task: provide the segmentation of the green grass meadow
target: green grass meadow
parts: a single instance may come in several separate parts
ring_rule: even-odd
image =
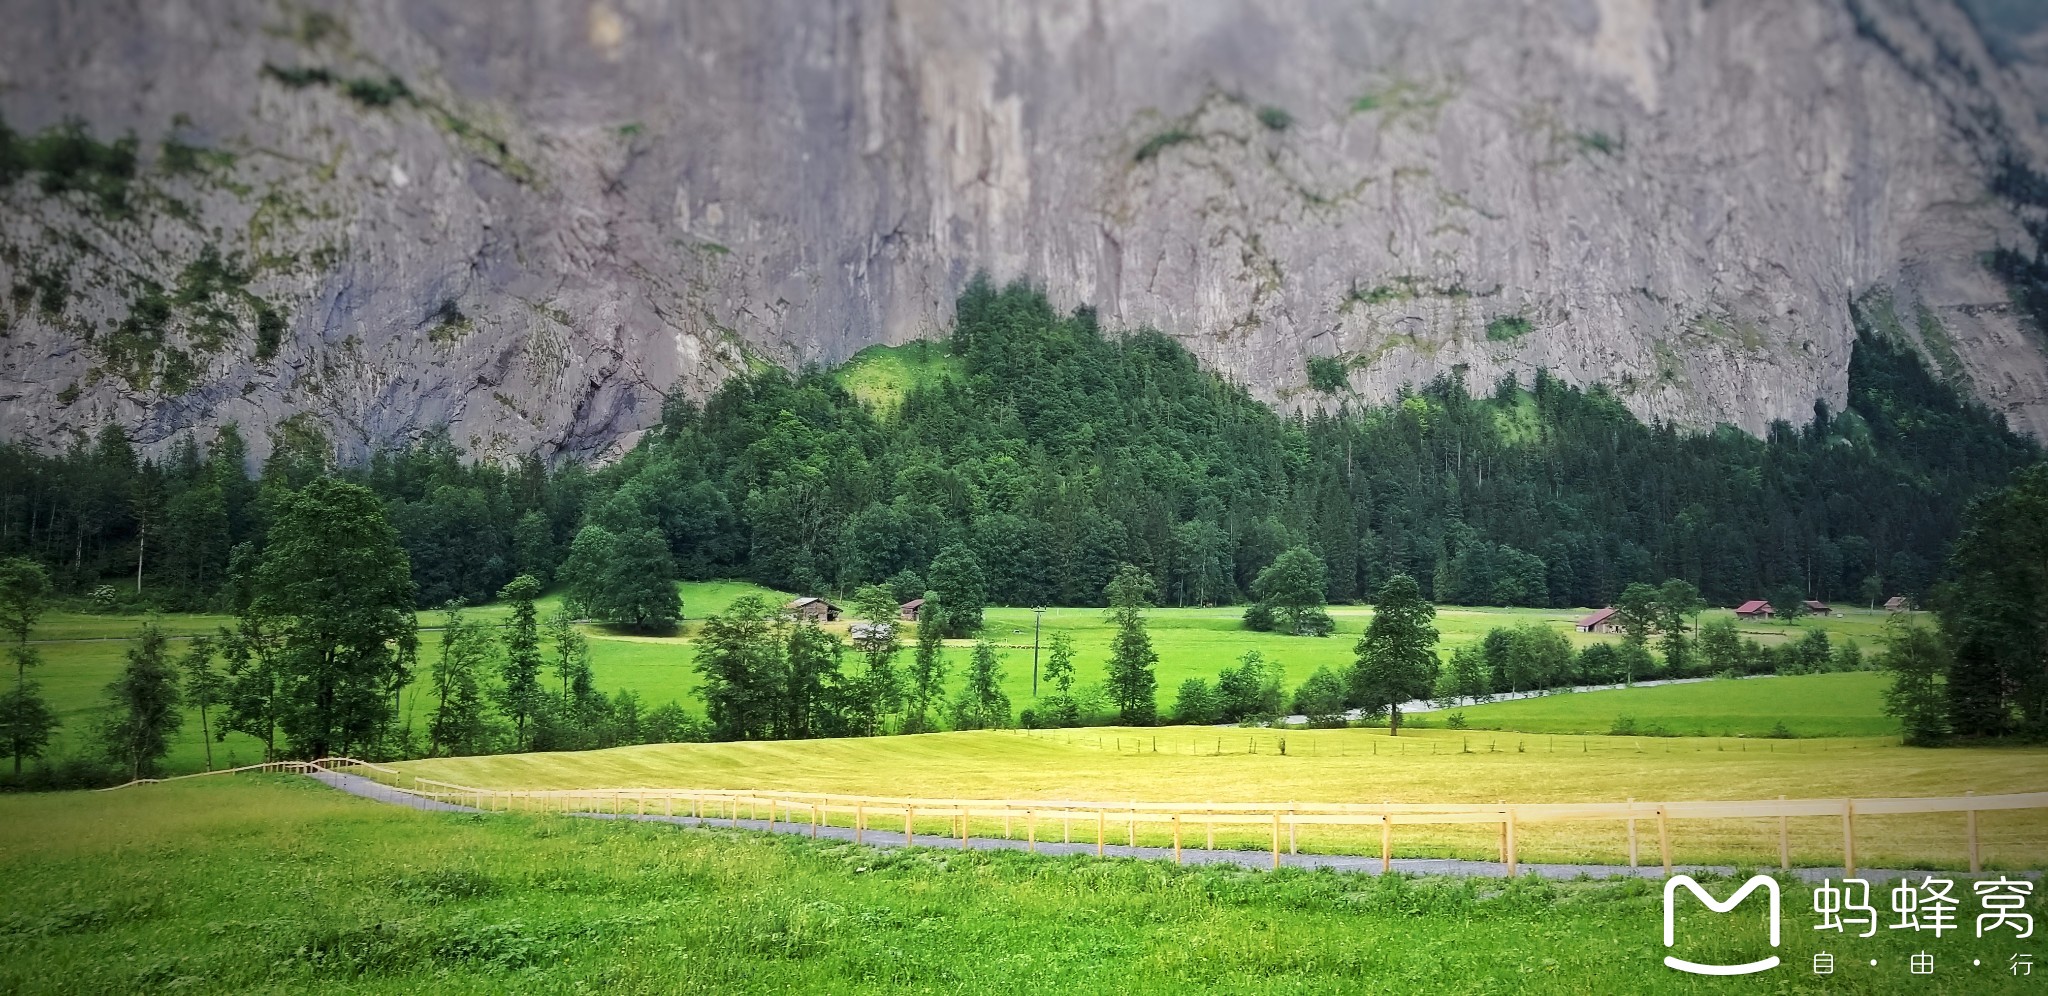
[[[1762,736],[1781,720],[1798,737],[1895,734],[1897,724],[1877,711],[1881,679],[1871,675],[1840,675],[1834,683],[1795,679],[1756,679],[1488,704],[1461,709],[1472,727],[1539,732],[1606,733],[1617,716],[1632,715],[1641,728],[1686,734]],[[1354,660],[1353,646],[1372,615],[1368,606],[1332,606],[1337,632],[1328,638],[1294,637],[1244,630],[1240,608],[1159,608],[1148,613],[1150,636],[1159,655],[1158,696],[1162,712],[1168,711],[1180,682],[1195,676],[1209,680],[1253,649],[1280,665],[1289,690],[1322,665],[1341,670]],[[744,581],[683,583],[686,623],[672,636],[644,636],[600,626],[584,627],[591,640],[593,672],[603,691],[634,690],[647,708],[675,699],[691,712],[701,712],[692,660],[696,622],[750,593],[781,601],[789,596]],[[142,617],[52,613],[35,630],[46,665],[35,675],[64,721],[56,753],[84,751],[106,684],[114,678]],[[1617,638],[1577,633],[1571,626],[1582,610],[1444,607],[1437,612],[1441,652],[1481,638],[1490,628],[1536,622],[1564,632],[1577,645]],[[1003,656],[1006,689],[1015,710],[1031,706],[1034,615],[1030,608],[989,608],[983,636],[997,644]],[[1044,643],[1057,631],[1075,640],[1079,682],[1099,682],[1104,674],[1113,629],[1099,608],[1046,609],[1037,634],[1042,662]],[[1765,642],[1782,642],[1815,627],[1874,651],[1883,631],[1885,613],[1851,609],[1839,617],[1787,623],[1744,623],[1745,634]],[[401,698],[400,720],[422,729],[431,709],[428,677],[439,652],[438,632],[422,628],[416,680]],[[172,773],[203,770],[205,756],[197,713],[192,711],[165,765]],[[232,734],[213,748],[215,767],[261,761],[261,747],[255,739]],[[223,616],[169,615],[158,619],[167,632],[180,636],[210,633],[233,620]],[[964,671],[971,641],[949,641],[947,652],[955,682]],[[509,609],[495,604],[464,610],[472,618],[502,622]],[[441,612],[421,612],[421,627],[439,626]],[[560,606],[559,594],[541,599],[543,616]],[[831,626],[843,632],[847,619]]]
[[[2028,943],[1956,932],[1938,940],[1887,929],[1868,939],[1817,932],[1806,885],[1786,883],[1781,968],[1744,980],[1684,976],[1660,964],[1667,952],[1702,961],[1746,961],[1770,950],[1755,900],[1723,917],[1683,904],[1676,949],[1663,947],[1660,883],[1465,879],[1174,866],[1163,862],[923,849],[885,852],[832,841],[550,816],[429,814],[359,800],[291,776],[235,776],[121,790],[0,799],[0,990],[13,993],[272,992],[420,993],[591,992],[1572,993],[2039,992],[2040,980],[2006,975],[2006,960]],[[1906,975],[1906,958],[1925,949],[1942,959],[1935,980]],[[1836,956],[1835,975],[1809,973],[1817,951]],[[1730,893],[1732,880],[1707,883],[1717,896]],[[2048,913],[2038,895],[2029,906],[2037,921]]]

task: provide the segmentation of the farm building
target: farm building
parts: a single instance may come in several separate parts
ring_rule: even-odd
[[[838,620],[842,612],[841,608],[825,599],[816,597],[802,597],[793,600],[786,605],[786,611],[796,618],[813,622],[829,622]]]
[[[1883,605],[1887,612],[1903,612],[1911,610],[1910,601],[1903,595],[1895,595],[1887,600]]]
[[[1621,631],[1616,608],[1606,607],[1578,620],[1575,625],[1578,632],[1599,633],[1612,633]]]
[[[1735,614],[1738,618],[1750,620],[1774,618],[1775,613],[1771,605],[1766,600],[1750,600],[1735,609]]]
[[[925,598],[918,598],[901,604],[900,609],[900,620],[908,622],[915,622],[925,602]]]
[[[1803,604],[1809,613],[1818,616],[1829,616],[1833,614],[1831,606],[1825,602],[1808,599]]]

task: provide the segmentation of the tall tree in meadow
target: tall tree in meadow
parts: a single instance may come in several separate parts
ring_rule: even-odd
[[[941,703],[948,667],[943,651],[944,626],[942,598],[936,591],[926,591],[919,612],[916,647],[905,685],[903,732],[909,734],[932,732],[938,728],[936,712]]]
[[[1946,740],[1949,732],[1949,704],[1940,681],[1952,665],[1951,654],[1935,630],[1900,616],[1888,623],[1881,666],[1892,675],[1892,683],[1884,693],[1884,712],[1900,721],[1905,744],[1912,746],[1935,746]]]
[[[940,595],[947,609],[939,619],[944,635],[950,638],[962,638],[973,635],[982,628],[987,595],[986,578],[982,565],[969,548],[957,544],[944,548],[933,561],[927,574],[929,587]]]
[[[441,637],[441,654],[430,672],[436,705],[428,727],[430,753],[446,752],[449,756],[482,753],[488,749],[489,729],[487,710],[486,676],[498,651],[497,642],[487,625],[464,618],[459,610],[450,609],[445,616]]]
[[[725,613],[706,616],[699,633],[693,666],[701,676],[699,690],[715,740],[765,739],[773,736],[784,713],[782,698],[785,679],[785,626],[780,613],[759,595],[747,595],[734,600]]]
[[[1153,580],[1137,567],[1127,564],[1119,568],[1106,588],[1107,617],[1117,628],[1112,641],[1107,680],[1110,698],[1119,708],[1122,722],[1131,725],[1151,725],[1156,717],[1156,669],[1158,658],[1147,633],[1144,618],[1153,586]]]
[[[541,681],[542,657],[536,600],[541,593],[541,583],[531,575],[520,575],[499,591],[499,597],[511,604],[512,614],[505,628],[501,683],[494,691],[500,711],[512,725],[514,750],[527,750],[529,728],[545,704]]]
[[[1041,706],[1041,714],[1046,725],[1054,727],[1070,727],[1079,725],[1078,705],[1072,695],[1075,678],[1074,647],[1071,635],[1063,631],[1053,633],[1048,639],[1046,659],[1043,672],[1046,682],[1054,691]]]
[[[1398,736],[1401,703],[1431,695],[1439,665],[1434,648],[1439,635],[1433,625],[1435,606],[1421,595],[1419,586],[1410,575],[1395,574],[1381,584],[1373,618],[1355,648],[1357,656],[1350,678],[1351,699],[1369,714],[1388,713],[1390,734]]]
[[[1628,585],[1615,603],[1618,622],[1628,640],[1639,647],[1646,645],[1652,632],[1656,630],[1660,621],[1657,589],[1647,584],[1636,582]]]
[[[1965,514],[1963,535],[1956,542],[1947,566],[1947,580],[1935,597],[1936,614],[1955,655],[1946,684],[1953,733],[1967,737],[1998,736],[2014,731],[2016,723],[2035,732],[2048,731],[2048,463],[2018,473],[2010,486],[1972,503]]]
[[[840,638],[805,619],[790,626],[783,656],[785,676],[777,697],[780,713],[772,735],[785,740],[826,736],[879,734],[883,713],[874,689],[866,685],[863,675],[849,681],[841,672],[841,658],[845,648]]]
[[[198,636],[191,639],[178,664],[182,677],[182,688],[184,701],[199,711],[206,769],[212,771],[211,744],[214,740],[210,717],[211,708],[219,702],[225,687],[225,678],[214,666],[216,648],[213,640],[206,636]]]
[[[859,621],[852,629],[852,643],[861,660],[861,670],[846,681],[845,717],[855,735],[875,735],[881,733],[886,718],[897,710],[902,698],[902,681],[894,662],[900,648],[897,629],[901,606],[891,589],[881,585],[865,585],[856,591],[853,601],[854,614]]]
[[[1258,574],[1252,585],[1252,592],[1257,599],[1271,608],[1281,623],[1283,631],[1293,635],[1327,635],[1331,629],[1331,621],[1323,608],[1326,603],[1327,571],[1323,560],[1307,547],[1297,546],[1285,551]]]
[[[277,759],[277,735],[287,703],[282,662],[284,643],[277,629],[262,619],[244,615],[233,628],[221,627],[217,639],[224,663],[221,698],[224,708],[219,730],[246,733],[263,744],[265,762]]]
[[[10,649],[15,671],[15,683],[0,704],[0,736],[6,740],[16,775],[20,774],[24,758],[38,757],[46,749],[59,723],[55,713],[41,696],[39,686],[29,678],[29,670],[40,663],[40,656],[27,641],[46,606],[51,587],[47,572],[37,563],[21,558],[0,559],[0,627],[13,645]]]
[[[126,653],[126,663],[118,678],[107,686],[108,714],[101,729],[102,747],[107,758],[126,768],[131,779],[155,776],[159,762],[170,750],[170,738],[183,723],[177,673],[168,657],[166,637],[154,622],[145,623],[133,645]]]
[[[593,618],[645,630],[667,630],[682,618],[683,606],[676,584],[676,570],[670,549],[658,531],[650,527],[635,527],[616,532],[593,522],[579,529],[559,574],[576,609]]]
[[[986,639],[976,641],[961,688],[953,704],[954,727],[962,730],[997,729],[1009,726],[1011,718],[1010,701],[1002,688],[1004,674],[995,645]]]
[[[561,685],[561,697],[564,702],[572,701],[574,688],[580,685],[587,688],[591,685],[588,638],[575,626],[573,618],[566,609],[559,609],[550,615],[546,624],[548,640],[554,647],[553,670]]]
[[[374,493],[358,485],[320,477],[297,492],[280,492],[246,615],[279,633],[283,646],[278,658],[284,702],[280,726],[296,752],[316,758],[375,746],[394,712],[396,696],[407,683],[416,649],[415,590],[407,558]]]

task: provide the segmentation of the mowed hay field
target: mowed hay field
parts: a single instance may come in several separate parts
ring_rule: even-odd
[[[1898,731],[1898,721],[1882,714],[1882,696],[1892,678],[1876,671],[1775,677],[1769,676],[1553,695],[1460,707],[1426,715],[1432,724],[1456,713],[1473,729],[1510,730],[1537,733],[1608,734],[1619,724],[1633,724],[1638,732],[1661,735],[1678,734],[1757,737],[1770,734],[1778,725],[1795,737],[1885,736]]]
[[[1353,646],[1372,615],[1368,606],[1333,606],[1337,634],[1327,638],[1289,637],[1243,630],[1240,607],[1153,610],[1148,614],[1150,633],[1159,656],[1158,695],[1162,712],[1170,710],[1177,687],[1187,677],[1214,678],[1253,649],[1280,665],[1289,691],[1321,665],[1343,670],[1354,660]],[[744,582],[720,581],[681,584],[688,621],[673,635],[648,636],[588,626],[595,678],[604,692],[632,689],[647,709],[672,700],[699,714],[693,638],[704,615],[722,612],[741,595],[756,594],[779,602],[789,595]],[[86,751],[105,687],[115,676],[142,618],[51,613],[34,633],[46,663],[35,675],[64,721],[56,747],[59,753]],[[1570,624],[1582,611],[1445,607],[1438,608],[1441,652],[1482,637],[1490,628],[1533,622],[1556,628],[1580,645],[1616,637],[1575,633]],[[1033,612],[1027,608],[991,608],[983,636],[998,644],[1004,660],[1005,689],[1017,711],[1032,705]],[[1041,649],[1054,632],[1066,632],[1076,642],[1078,682],[1099,682],[1104,674],[1113,630],[1098,608],[1055,608],[1045,611],[1038,636]],[[1787,623],[1744,624],[1744,633],[1765,642],[1782,642],[1815,627],[1875,650],[1886,614],[1851,609],[1844,616]],[[439,612],[421,612],[420,661],[413,683],[401,697],[399,721],[423,730],[431,712],[430,672],[439,655]],[[1778,714],[1711,709],[1697,716],[1678,706],[1663,724],[1672,732],[1762,736],[1779,720]],[[1874,735],[1896,731],[1896,723],[1876,712],[1876,698],[1858,691],[1844,702],[1869,711],[1856,720],[1815,715],[1813,722],[1784,720],[1795,735]],[[205,760],[197,713],[189,709],[186,725],[175,737],[166,768],[174,773],[203,770]],[[232,735],[213,746],[216,767],[261,760],[261,746],[248,736]],[[1497,724],[1506,728],[1607,731],[1606,724],[1578,725],[1508,710]],[[231,620],[222,616],[167,615],[158,622],[179,637],[213,632]],[[946,649],[957,685],[972,641],[950,641]],[[495,604],[464,610],[472,619],[503,620],[507,607]],[[543,616],[560,606],[559,594],[541,600]],[[1503,709],[1503,704],[1465,709],[1475,726],[1481,710]],[[172,639],[172,654],[183,653],[183,639]],[[844,633],[848,619],[827,627]],[[1635,718],[1646,724],[1655,718],[1646,711]]]
[[[1759,917],[1710,916],[1694,903],[1680,907],[1680,948],[1664,948],[1658,883],[1388,877],[991,852],[886,851],[806,838],[547,816],[422,813],[348,797],[301,778],[234,776],[121,790],[0,798],[0,991],[25,993],[252,992],[446,993],[607,992],[1539,993],[1892,992],[1929,989],[1904,973],[1907,956],[1924,948],[1940,953],[1943,992],[2039,992],[2039,979],[2008,976],[2005,961],[2028,943],[1955,932],[1933,944],[1915,932],[1881,930],[1869,940],[1817,932],[1804,885],[1786,885],[1781,968],[1753,981],[1698,978],[1664,968],[1665,953],[1721,964],[1751,959],[1768,943]],[[1820,949],[1838,957],[1837,974],[1821,980],[1803,970]],[[1708,880],[1714,895],[1727,896],[1735,880]],[[2048,907],[2037,894],[2028,908],[2039,921]]]
[[[1384,730],[1274,731],[1169,728],[945,733],[911,737],[630,747],[604,751],[422,760],[396,765],[408,775],[478,787],[505,789],[641,788],[771,789],[915,798],[1181,802],[1513,803],[1933,796],[2048,791],[2048,748],[1912,749],[1878,738],[1777,741],[1719,738],[1624,738],[1426,730],[1390,737]],[[1859,816],[1856,828],[1859,866],[1966,867],[1963,815]],[[1679,863],[1776,864],[1777,819],[1674,821],[1674,857]],[[1627,860],[1626,826],[1619,822],[1527,823],[1517,834],[1523,861],[1615,863]],[[1979,829],[1986,866],[2037,869],[2048,863],[2048,810],[1980,814]],[[1397,856],[1495,859],[1497,827],[1397,827]],[[1793,818],[1789,825],[1795,864],[1842,865],[1842,827],[1839,818]],[[1380,836],[1374,828],[1301,828],[1298,843],[1307,850],[1377,854]],[[1271,838],[1259,828],[1218,828],[1218,846],[1266,848]],[[1645,862],[1657,862],[1654,822],[1639,825]],[[1140,843],[1170,844],[1169,830],[1139,825]],[[943,817],[920,832],[946,834]]]

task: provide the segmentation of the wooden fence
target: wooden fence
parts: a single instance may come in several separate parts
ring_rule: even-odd
[[[783,791],[657,788],[530,790],[475,787],[409,776],[397,769],[349,758],[323,758],[310,761],[277,761],[167,779],[139,779],[114,788],[236,773],[358,773],[410,795],[469,806],[478,810],[681,817],[701,822],[746,820],[807,825],[812,836],[841,817],[857,843],[878,820],[892,827],[900,816],[906,843],[917,843],[916,820],[945,820],[949,832],[924,836],[968,845],[975,820],[1001,821],[1006,840],[1021,822],[1027,847],[1036,852],[1041,826],[1059,825],[1061,842],[1072,844],[1076,824],[1100,856],[1118,828],[1127,845],[1137,845],[1139,824],[1170,830],[1175,861],[1180,862],[1186,832],[1200,827],[1206,848],[1214,849],[1217,826],[1269,828],[1272,865],[1279,868],[1283,852],[1296,853],[1302,827],[1347,827],[1378,832],[1382,872],[1390,870],[1396,825],[1490,825],[1498,828],[1498,855],[1511,876],[1518,868],[1517,829],[1530,824],[1591,821],[1626,824],[1630,867],[1639,866],[1639,826],[1653,823],[1661,866],[1667,876],[1673,871],[1671,823],[1682,820],[1777,819],[1779,867],[1790,869],[1790,818],[1840,819],[1844,873],[1853,877],[1857,864],[1855,823],[1859,816],[1963,813],[1969,871],[1982,872],[1978,813],[2048,808],[2048,792],[1916,798],[1772,800],[1501,804],[1330,803],[1316,802],[1262,803],[943,799]]]

